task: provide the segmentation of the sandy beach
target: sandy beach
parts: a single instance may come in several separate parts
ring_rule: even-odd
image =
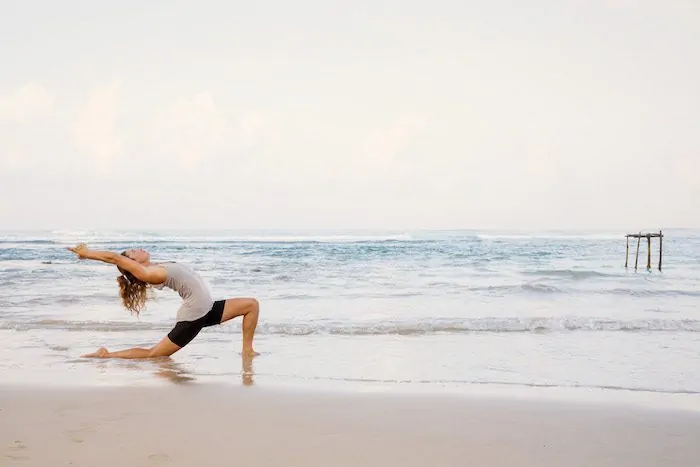
[[[0,390],[0,466],[209,466],[232,465],[271,466],[425,466],[431,463],[442,466],[480,465],[485,466],[697,466],[700,458],[700,415],[696,412],[672,411],[596,403],[573,403],[515,400],[441,394],[393,394],[307,391],[198,385],[146,388],[77,388],[45,389],[11,386]]]

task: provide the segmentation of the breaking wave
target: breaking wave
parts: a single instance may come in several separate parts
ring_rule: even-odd
[[[530,276],[534,276],[552,278],[558,278],[574,280],[582,280],[594,278],[619,277],[623,274],[614,274],[591,270],[560,269],[552,269],[548,270],[538,270],[524,271],[523,274]]]
[[[257,332],[270,335],[345,335],[349,336],[394,335],[425,335],[445,333],[463,334],[478,333],[541,333],[564,332],[700,332],[700,320],[649,319],[645,320],[622,320],[587,317],[554,318],[548,317],[521,318],[513,317],[498,318],[486,317],[469,319],[438,319],[421,321],[365,323],[315,321],[311,322],[260,323]],[[0,321],[0,330],[28,331],[46,329],[82,332],[166,331],[172,327],[172,323],[115,322],[95,321],[36,320],[32,321]],[[222,326],[207,328],[208,332],[220,333],[239,332],[238,328]]]

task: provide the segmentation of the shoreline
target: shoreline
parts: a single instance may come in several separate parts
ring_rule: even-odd
[[[104,368],[102,379],[81,376],[71,379],[65,377],[54,379],[43,377],[31,381],[18,379],[0,382],[0,392],[19,389],[33,391],[80,391],[120,389],[150,390],[184,386],[194,388],[224,388],[231,391],[244,386],[261,391],[275,391],[279,393],[332,394],[347,396],[370,394],[390,396],[402,396],[494,399],[527,403],[598,404],[623,407],[696,413],[700,414],[700,393],[670,392],[638,389],[596,387],[516,384],[490,382],[480,383],[464,382],[369,380],[299,377],[284,375],[256,374],[252,367],[243,367],[241,372],[231,372],[227,374],[202,374],[183,370],[181,366],[168,362],[138,362],[129,366],[129,370],[138,372],[139,378],[118,373],[110,374],[115,368]]]
[[[257,465],[354,466],[358,465],[423,466],[432,461],[442,466],[484,465],[495,466],[620,466],[695,466],[700,456],[700,414],[689,411],[638,407],[613,403],[531,400],[459,394],[348,392],[285,390],[275,387],[238,386],[219,384],[185,384],[172,387],[84,387],[42,388],[21,386],[0,386],[0,464],[31,466],[49,465],[102,466],[135,465],[162,466],[221,465],[226,462]]]
[[[700,394],[693,393],[615,388],[521,384],[419,381],[386,381],[299,377],[282,375],[259,375],[246,371],[221,375],[199,374],[174,370],[166,366],[160,369],[156,367],[145,370],[139,378],[121,378],[117,375],[104,374],[103,378],[49,379],[45,377],[34,379],[11,379],[0,383],[0,391],[20,389],[32,390],[71,391],[96,390],[113,388],[140,389],[164,389],[181,386],[207,388],[221,387],[229,390],[241,387],[252,387],[257,390],[285,393],[330,394],[348,395],[363,394],[432,397],[479,398],[506,400],[516,400],[535,403],[606,404],[662,410],[673,410],[700,413]]]

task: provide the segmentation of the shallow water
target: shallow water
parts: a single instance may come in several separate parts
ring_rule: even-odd
[[[634,272],[635,243],[631,243],[631,268],[624,269],[625,239],[619,232],[219,232],[2,232],[0,236],[0,368],[3,381],[45,384],[140,384],[179,380],[271,383],[285,381],[325,384],[474,388],[487,392],[498,387],[592,390],[618,394],[637,393],[670,395],[694,402],[700,395],[700,374],[697,370],[700,351],[700,232],[684,230],[665,231],[663,272],[657,271],[658,242],[652,243],[652,271],[646,271],[646,244],[640,247],[640,270]],[[154,260],[186,261],[208,280],[216,297],[256,296],[262,307],[256,346],[261,353],[251,368],[244,368],[239,355],[240,321],[205,330],[168,363],[84,360],[79,355],[103,345],[114,349],[154,344],[171,328],[179,297],[172,291],[159,292],[139,321],[119,306],[114,267],[75,259],[64,247],[85,240],[91,247],[119,251],[133,246],[151,250]]]

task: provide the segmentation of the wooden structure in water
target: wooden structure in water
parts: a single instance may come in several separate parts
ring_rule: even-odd
[[[641,239],[646,237],[647,243],[647,269],[651,270],[651,238],[659,238],[659,251],[658,270],[661,271],[662,267],[663,245],[663,234],[661,230],[657,233],[644,233],[640,232],[635,234],[627,234],[626,237],[627,241],[626,252],[625,268],[628,268],[629,245],[629,238],[637,239],[636,253],[635,258],[635,272],[638,268],[639,252]]]

